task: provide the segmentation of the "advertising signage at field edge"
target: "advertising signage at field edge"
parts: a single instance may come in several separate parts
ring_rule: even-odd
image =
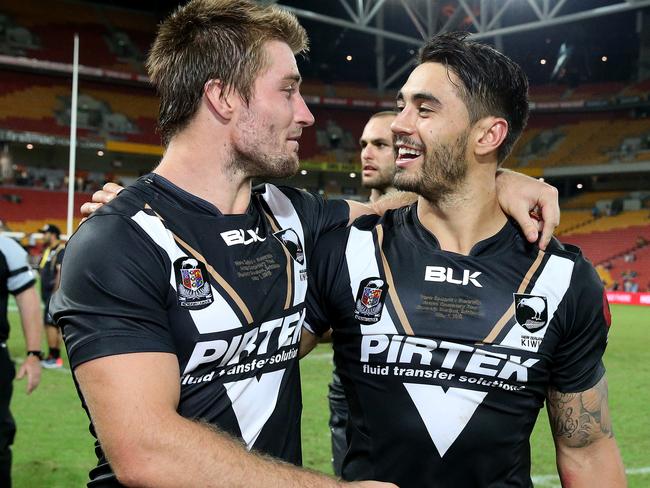
[[[617,304],[640,305],[650,306],[650,293],[641,293],[619,292],[607,292],[607,298],[610,304]]]

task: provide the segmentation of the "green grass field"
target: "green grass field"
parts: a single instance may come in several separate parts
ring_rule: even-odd
[[[14,488],[30,488],[41,486],[51,488],[67,488],[85,486],[88,470],[95,461],[91,437],[87,429],[88,423],[77,396],[66,362],[66,370],[44,370],[40,387],[29,397],[24,393],[25,384],[16,381],[12,407],[18,426],[18,432],[14,448]],[[634,488],[650,487],[650,425],[648,421],[650,376],[650,307],[612,306],[613,322],[606,359],[610,389],[610,401],[616,436],[628,471],[629,487]],[[302,362],[304,404],[303,429],[304,465],[326,472],[331,472],[327,401],[326,396],[331,373],[331,352],[328,346],[320,346]],[[555,473],[554,450],[545,412],[541,412],[532,440],[533,472],[536,488],[560,487]],[[16,312],[10,314],[12,325],[12,336],[9,342],[11,353],[16,359],[24,355],[24,345]]]

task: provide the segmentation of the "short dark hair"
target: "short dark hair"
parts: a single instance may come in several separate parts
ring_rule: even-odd
[[[264,55],[263,46],[266,41],[277,40],[287,43],[295,54],[306,52],[308,48],[308,38],[306,32],[293,14],[274,5],[262,6],[250,0],[192,0],[179,8],[161,24],[146,63],[149,75],[160,96],[158,127],[165,145],[178,132],[186,127],[199,108],[205,83],[212,79],[220,79],[224,86],[224,92],[235,91],[248,103],[256,77],[266,68],[268,61]]]
[[[484,117],[492,115],[504,118],[508,123],[508,133],[498,150],[497,160],[500,165],[510,153],[514,144],[521,134],[527,122],[529,110],[528,99],[528,80],[520,66],[494,48],[467,39],[469,32],[452,32],[435,36],[426,43],[419,52],[418,63],[434,62],[443,64],[456,75],[463,85],[457,86],[459,95],[466,105],[472,124]]]

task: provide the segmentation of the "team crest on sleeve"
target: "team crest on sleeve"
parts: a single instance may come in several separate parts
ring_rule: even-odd
[[[179,305],[184,308],[195,310],[203,309],[213,303],[214,299],[211,287],[209,281],[209,276],[205,264],[195,259],[187,257],[183,257],[176,260],[173,265],[176,279],[177,296]]]
[[[304,249],[297,233],[293,229],[289,228],[290,229],[284,229],[274,233],[274,237],[285,247],[294,260],[303,265],[305,261],[304,256]]]
[[[368,278],[361,281],[357,295],[354,316],[356,320],[367,323],[375,323],[380,320],[388,288],[388,284],[383,280],[379,278]]]
[[[516,322],[530,332],[534,332],[541,329],[547,325],[548,319],[548,306],[546,297],[527,294],[514,294],[515,316]]]

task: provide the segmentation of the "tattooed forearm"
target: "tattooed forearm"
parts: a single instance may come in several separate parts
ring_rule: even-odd
[[[607,438],[614,437],[609,412],[607,382],[605,376],[593,387],[586,391],[578,393],[562,393],[551,388],[548,392],[547,405],[552,430],[556,438],[571,447],[585,447],[603,437]]]

